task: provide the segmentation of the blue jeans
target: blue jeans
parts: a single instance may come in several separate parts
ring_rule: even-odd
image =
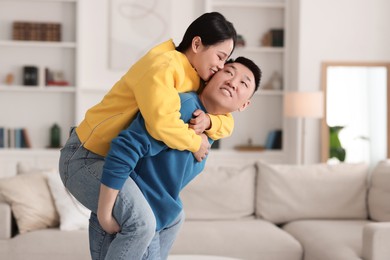
[[[182,212],[172,223],[172,224],[163,229],[158,232],[156,232],[152,240],[142,258],[144,260],[150,259],[151,260],[163,260],[167,259],[170,250],[173,244],[182,224],[184,221],[184,213]],[[89,232],[89,236],[91,241],[91,237],[95,238],[93,243],[90,244],[92,257],[94,259],[104,259],[100,255],[105,252],[108,252],[108,247],[114,247],[111,243],[115,238],[117,236],[108,233],[103,230],[98,221],[97,217],[95,213],[91,212]],[[124,258],[115,258],[118,256],[107,254],[105,259],[136,259],[134,254],[130,252],[130,254]],[[122,245],[121,244],[119,248],[120,250]]]
[[[91,215],[89,229],[90,251],[93,260],[114,259],[166,259],[169,251],[184,219],[184,214],[180,214],[176,220],[169,227],[156,233],[156,221],[152,210],[142,193],[134,181],[129,177],[122,188],[119,192],[113,210],[113,216],[121,227],[121,231],[116,234],[109,234],[102,229],[96,217],[100,185],[100,181],[103,169],[104,157],[93,153],[83,147],[74,129],[72,129],[70,137],[61,151],[59,170],[61,178],[65,186],[73,196],[91,211]]]

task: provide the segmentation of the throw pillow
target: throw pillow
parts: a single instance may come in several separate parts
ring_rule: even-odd
[[[4,200],[10,205],[20,233],[22,234],[34,230],[58,226],[59,220],[49,188],[47,184],[47,179],[45,174],[26,174],[24,175],[19,175],[12,177],[4,178],[0,179],[0,193]]]
[[[58,172],[57,171],[52,174],[48,175],[48,183],[54,199],[55,206],[59,214],[60,220],[60,230],[65,230],[69,231],[71,230],[88,229],[90,211],[86,208],[80,203],[67,191],[62,182]]]
[[[212,219],[233,219],[250,216],[254,215],[254,201],[255,181],[256,169],[254,163],[250,164],[244,164],[244,166],[221,166],[226,165],[226,161],[224,164],[206,166],[205,170],[201,173],[182,191],[180,196],[182,200],[186,216],[186,219],[195,219],[199,220]]]
[[[390,160],[385,160],[378,163],[378,164],[374,169],[372,173],[371,180],[371,185],[369,189],[368,199],[369,211],[371,219],[377,221],[390,221],[390,164]]]
[[[272,165],[258,162],[259,174],[257,185],[257,193],[256,214],[274,223],[279,224],[301,219],[367,219],[366,199],[368,167],[364,164],[347,164],[329,165],[325,164],[307,165]]]

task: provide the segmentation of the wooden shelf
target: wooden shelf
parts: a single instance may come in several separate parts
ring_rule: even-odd
[[[238,151],[258,151],[258,152],[266,150],[265,149],[265,147],[261,146],[252,146],[242,145],[240,146],[235,146],[234,149]]]
[[[211,5],[211,6],[216,7],[221,7],[219,6],[226,7],[241,7],[239,8],[245,7],[249,7],[254,8],[252,7],[267,8],[285,8],[285,3],[283,2],[260,1],[241,1],[237,2],[227,1],[221,1],[215,0]]]
[[[0,46],[9,47],[29,47],[48,48],[46,47],[53,48],[76,48],[76,43],[74,42],[59,42],[39,41],[25,41],[7,40],[3,40],[1,41],[0,42]]]
[[[48,92],[46,93],[54,92],[58,93],[59,92],[64,93],[68,93],[68,92],[72,93],[76,91],[76,87],[72,86],[30,86],[4,85],[0,85],[0,92]]]

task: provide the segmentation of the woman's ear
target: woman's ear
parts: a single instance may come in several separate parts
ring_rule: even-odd
[[[199,36],[195,36],[192,41],[192,45],[191,46],[194,53],[197,53],[202,44],[202,41],[200,37]]]
[[[250,104],[251,103],[250,100],[248,100],[240,107],[239,107],[237,111],[241,112],[245,110]]]

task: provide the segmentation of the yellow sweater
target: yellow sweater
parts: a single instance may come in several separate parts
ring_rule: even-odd
[[[151,136],[158,140],[162,141],[170,148],[195,152],[200,149],[201,138],[180,119],[180,100],[178,92],[197,91],[200,85],[200,79],[184,54],[175,50],[175,44],[170,40],[151,49],[148,53],[132,66],[129,70],[112,88],[104,97],[101,102],[91,108],[87,111],[84,119],[76,129],[78,135],[85,148],[97,154],[104,156],[108,153],[112,139],[130,124],[139,109],[145,120],[146,127]],[[234,123],[232,116],[228,115],[210,116],[212,123],[212,128],[206,132],[210,138],[216,140],[230,135],[233,129]]]

